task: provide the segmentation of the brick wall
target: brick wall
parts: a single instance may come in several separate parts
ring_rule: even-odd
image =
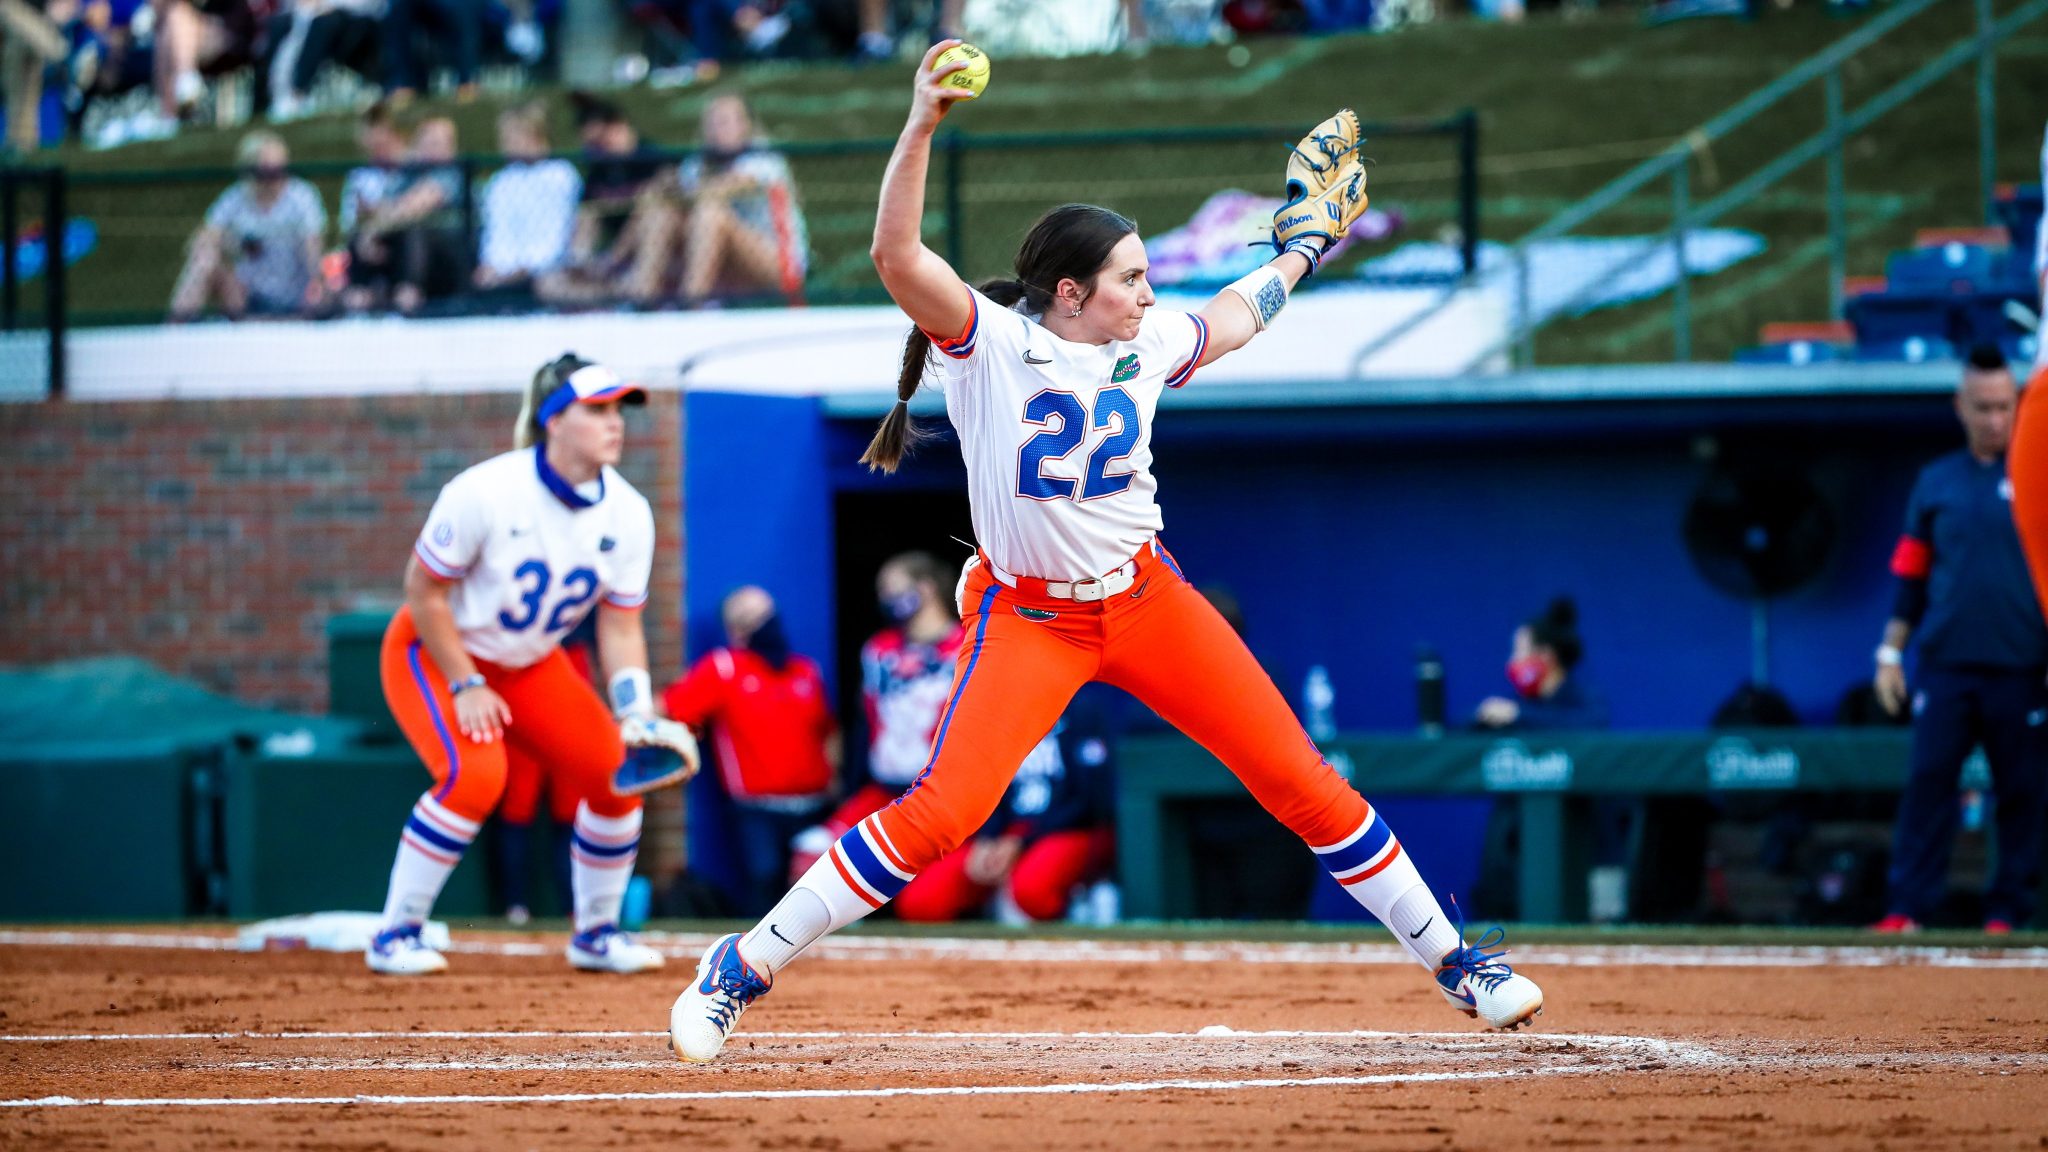
[[[411,543],[441,485],[464,467],[508,448],[519,398],[505,393],[439,396],[123,403],[49,403],[0,406],[0,661],[36,662],[107,653],[131,653],[246,702],[305,711],[327,709],[326,622],[335,612],[396,604]],[[645,409],[630,410],[625,474],[655,506],[658,546],[647,620],[656,684],[675,674],[680,656],[682,556],[680,399],[675,393],[657,393]]]

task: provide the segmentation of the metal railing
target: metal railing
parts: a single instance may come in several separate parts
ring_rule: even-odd
[[[1858,29],[1682,136],[1660,152],[1526,234],[1508,249],[1513,268],[1513,310],[1508,335],[1475,354],[1461,374],[1480,372],[1506,354],[1512,367],[1535,366],[1535,336],[1555,320],[1591,303],[1611,280],[1636,270],[1660,253],[1650,245],[1601,270],[1603,275],[1542,316],[1532,314],[1531,256],[1538,244],[1563,238],[1660,180],[1668,183],[1670,210],[1666,233],[1677,262],[1670,321],[1674,362],[1691,359],[1694,315],[1686,248],[1688,235],[1746,206],[1799,168],[1821,157],[1826,161],[1827,262],[1832,319],[1843,315],[1848,242],[1847,195],[1843,148],[1850,137],[1973,60],[1977,63],[1976,103],[1981,201],[1987,214],[1994,194],[1996,161],[1995,47],[2048,12],[2048,0],[2030,0],[1998,19],[1991,0],[1972,0],[1976,30],[1854,110],[1844,108],[1843,68],[1881,39],[1913,19],[1956,0],[1898,0]],[[1824,126],[1712,199],[1695,204],[1691,165],[1707,148],[1817,81],[1821,84]],[[1436,316],[1477,279],[1472,277],[1359,352],[1352,373],[1360,376],[1370,358]]]

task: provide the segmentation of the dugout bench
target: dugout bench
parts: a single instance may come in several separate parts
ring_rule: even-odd
[[[1582,920],[1590,841],[1581,824],[1589,816],[1575,798],[1771,791],[1847,792],[1900,791],[1906,778],[1912,733],[1903,729],[1770,729],[1690,732],[1458,735],[1435,738],[1363,735],[1342,736],[1324,745],[1325,756],[1368,797],[1406,795],[1513,796],[1522,807],[1518,874],[1522,920],[1544,924]],[[1130,736],[1119,744],[1117,805],[1118,855],[1124,916],[1150,920],[1186,918],[1194,911],[1186,814],[1189,803],[1237,797],[1252,804],[1241,783],[1202,748],[1181,735]]]

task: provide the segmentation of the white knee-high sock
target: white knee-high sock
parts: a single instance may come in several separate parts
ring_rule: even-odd
[[[582,932],[601,925],[617,923],[623,899],[633,873],[644,815],[639,807],[619,817],[597,816],[582,802],[573,821],[571,852],[571,877],[575,906],[575,931]]]
[[[801,879],[740,942],[740,953],[748,963],[767,970],[771,977],[815,941],[864,917],[897,895],[913,876],[882,830],[878,817],[871,816],[850,830],[807,870]]]
[[[416,803],[402,831],[383,910],[383,928],[425,922],[446,881],[477,834],[478,824],[448,810],[426,793]]]
[[[1328,847],[1311,845],[1323,867],[1360,903],[1389,929],[1416,960],[1434,971],[1446,953],[1462,944],[1458,932],[1385,822],[1370,807],[1365,821],[1350,835]]]

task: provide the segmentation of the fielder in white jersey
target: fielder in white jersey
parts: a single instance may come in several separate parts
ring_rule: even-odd
[[[566,953],[574,967],[632,973],[661,966],[662,956],[618,930],[619,909],[636,859],[641,822],[640,793],[693,773],[698,754],[687,728],[655,717],[640,610],[646,599],[655,542],[651,506],[615,469],[625,438],[620,404],[645,402],[645,392],[602,367],[568,354],[537,372],[516,429],[517,449],[466,470],[444,487],[416,541],[406,575],[406,606],[396,614],[384,638],[381,668],[385,699],[436,784],[414,806],[399,839],[381,928],[365,954],[373,972],[412,976],[445,970],[446,959],[422,940],[421,929],[448,876],[505,792],[508,745],[570,780],[583,798],[573,822],[571,852],[576,929]],[[592,611],[611,696],[610,710],[558,645]]]

